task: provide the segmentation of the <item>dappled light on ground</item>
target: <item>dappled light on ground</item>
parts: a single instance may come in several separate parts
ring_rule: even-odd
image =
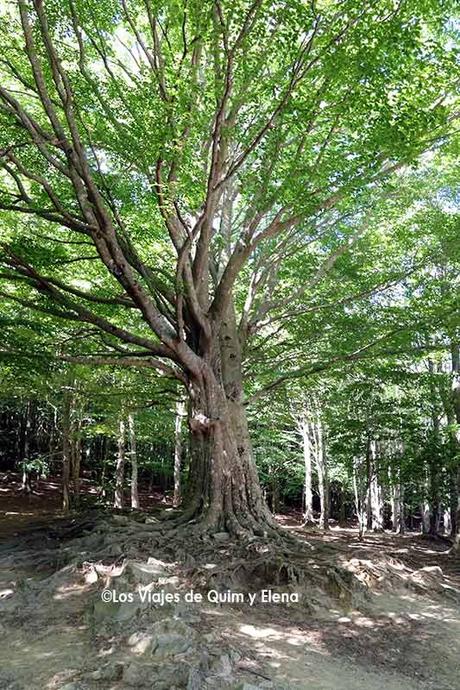
[[[339,677],[342,690],[381,690],[430,690],[433,677],[444,690],[456,690],[458,644],[460,637],[460,581],[457,562],[447,554],[446,546],[412,534],[400,539],[390,534],[368,535],[361,544],[354,529],[334,528],[327,533],[284,525],[286,530],[299,536],[297,549],[304,554],[304,566],[314,579],[289,587],[302,589],[299,605],[212,603],[146,606],[100,602],[101,590],[157,592],[162,589],[182,595],[190,588],[228,590],[225,579],[234,550],[226,543],[191,542],[183,554],[144,523],[128,516],[93,513],[83,519],[57,520],[44,529],[40,522],[33,529],[11,536],[0,551],[2,631],[8,631],[8,648],[0,648],[1,683],[14,676],[19,688],[57,690],[69,683],[77,683],[86,690],[121,690],[143,686],[152,673],[164,679],[177,672],[177,682],[197,676],[197,688],[237,688],[244,682],[263,688],[306,690],[311,687],[336,690]],[[251,587],[288,586],[262,582],[259,576]],[[274,577],[278,570],[269,568],[259,572]],[[267,548],[260,546],[261,558]]]

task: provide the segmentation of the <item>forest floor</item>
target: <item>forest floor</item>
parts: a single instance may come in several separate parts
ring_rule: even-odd
[[[369,534],[360,543],[355,530],[334,527],[326,534],[302,529],[290,519],[280,517],[281,528],[298,536],[297,549],[304,554],[310,572],[306,581],[292,579],[282,568],[253,571],[253,581],[230,574],[243,572],[250,563],[264,562],[264,549],[248,543],[247,563],[235,560],[232,547],[223,535],[179,546],[158,528],[161,502],[148,514],[114,514],[90,508],[69,518],[58,515],[52,486],[42,487],[42,494],[28,501],[0,482],[1,540],[0,561],[0,690],[128,690],[135,688],[206,690],[216,689],[333,690],[460,690],[460,562],[448,553],[448,543],[415,535]],[[105,588],[114,593],[175,594],[181,601],[163,604],[141,602],[137,595],[132,602],[102,602],[101,591]],[[278,592],[300,593],[299,604],[248,603],[248,593],[265,588]],[[212,603],[207,600],[208,590],[242,592],[245,602]],[[186,595],[192,588],[203,595],[202,603],[185,602]]]

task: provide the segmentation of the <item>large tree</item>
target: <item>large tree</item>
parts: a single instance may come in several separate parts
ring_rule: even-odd
[[[279,306],[273,294],[283,278],[282,261],[327,236],[326,253],[314,255],[311,288],[372,224],[372,203],[386,196],[385,179],[447,134],[452,118],[456,55],[455,25],[449,23],[449,3],[430,0],[408,2],[337,0],[311,2],[158,0],[65,0],[59,3],[19,0],[3,9],[0,102],[1,198],[5,227],[2,249],[4,297],[14,303],[88,326],[56,354],[65,359],[151,368],[181,381],[190,397],[190,426],[193,442],[188,510],[184,518],[197,518],[205,528],[242,532],[270,528],[271,519],[262,498],[252,454],[243,400],[242,353],[258,322]],[[292,299],[302,300],[302,286],[296,286]]]

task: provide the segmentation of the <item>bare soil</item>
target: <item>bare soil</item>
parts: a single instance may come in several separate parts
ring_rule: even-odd
[[[66,518],[58,514],[57,488],[46,486],[32,500],[12,494],[10,485],[0,498],[2,511],[0,557],[0,690],[127,690],[134,688],[205,690],[217,689],[334,690],[460,690],[460,562],[450,554],[445,540],[429,540],[417,535],[368,534],[361,543],[354,529],[333,528],[325,535],[315,530],[305,531],[291,519],[279,518],[284,531],[298,536],[297,548],[309,569],[305,581],[282,576],[284,555],[280,554],[280,569],[272,569],[273,559],[267,550],[267,567],[261,571],[265,546],[245,545],[247,557],[238,560],[232,545],[223,538],[195,540],[180,546],[168,537],[155,516],[164,504],[153,506],[150,515],[114,515],[93,509]],[[100,593],[106,587],[119,592],[143,588],[181,594],[193,587],[203,592],[203,603],[143,607],[101,602]],[[208,588],[253,591],[263,588],[300,593],[300,602],[287,605],[234,603],[212,604],[205,599]]]

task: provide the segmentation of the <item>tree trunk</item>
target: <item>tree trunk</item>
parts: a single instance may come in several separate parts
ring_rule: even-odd
[[[321,529],[326,530],[329,528],[329,482],[328,475],[326,451],[323,438],[323,432],[321,427],[319,427],[319,434],[321,439],[317,457],[317,465],[318,481],[321,506],[319,525]]]
[[[137,450],[135,427],[133,414],[129,412],[128,417],[129,447],[131,470],[131,508],[135,509],[139,509],[140,506],[138,492],[138,473]]]
[[[26,405],[25,416],[23,426],[23,444],[22,475],[22,479],[21,490],[29,496],[32,492],[32,488],[29,467],[28,468],[30,449],[30,441],[32,421],[31,408],[31,403],[29,400]]]
[[[81,437],[80,433],[81,423],[79,419],[74,421],[73,428],[71,432],[71,447],[72,469],[73,491],[73,502],[78,507],[80,503],[80,476],[81,454]]]
[[[370,475],[369,479],[370,483],[369,489],[371,512],[371,529],[375,532],[383,532],[383,509],[382,490],[379,479],[378,454],[378,445],[376,441],[371,440],[370,445],[369,462],[370,460]]]
[[[244,404],[241,371],[241,351],[233,307],[231,305],[220,329],[219,345],[213,348],[203,367],[200,379],[191,379],[189,386],[191,401],[191,411],[189,421],[191,435],[190,442],[191,451],[188,492],[186,509],[183,519],[195,518],[203,528],[212,531],[227,530],[237,535],[248,533],[265,534],[276,525],[263,499],[253,456]]]
[[[392,527],[393,531],[400,534],[404,534],[405,528],[404,503],[404,489],[401,483],[401,472],[400,467],[395,467],[393,466],[391,470],[391,491],[392,519]]]
[[[276,473],[272,467],[271,474],[271,510],[274,515],[278,514],[280,511],[280,495],[279,482],[278,477]]]
[[[176,404],[175,429],[174,462],[174,483],[173,506],[178,507],[181,502],[181,481],[182,459],[183,452],[182,431],[183,420],[186,412],[185,404],[183,400],[179,400]]]
[[[362,541],[367,525],[367,513],[366,509],[367,505],[367,473],[366,476],[366,480],[363,485],[360,474],[360,463],[358,458],[354,458],[353,463],[353,486],[355,501],[355,506],[358,519],[359,540]]]
[[[307,421],[304,419],[300,426],[303,447],[304,467],[304,506],[303,525],[309,525],[314,524],[313,507],[312,478],[312,453],[309,430],[309,426]]]
[[[73,392],[72,387],[73,383],[73,379],[69,377],[68,385],[64,388],[63,395],[62,420],[62,506],[65,513],[70,509],[70,475],[72,456],[71,431],[71,417]]]
[[[115,485],[114,508],[119,509],[123,508],[124,498],[123,492],[124,488],[125,451],[125,423],[123,418],[120,418],[119,425],[119,432],[117,442],[117,457],[116,464]]]
[[[436,536],[438,530],[439,518],[439,474],[436,459],[431,458],[429,464],[430,492],[430,504],[431,508],[430,513],[430,525],[429,532],[432,536]]]
[[[405,512],[405,487],[400,482],[400,515],[399,534],[403,535],[406,530],[406,525],[405,521],[406,517]]]
[[[431,514],[430,505],[428,501],[424,501],[421,505],[420,508],[422,519],[421,525],[423,534],[430,534]]]
[[[458,342],[452,342],[451,347],[452,375],[452,399],[455,419],[457,427],[454,433],[456,448],[455,461],[452,469],[451,510],[451,523],[452,527],[451,532],[454,537],[454,548],[460,550],[460,346]]]

